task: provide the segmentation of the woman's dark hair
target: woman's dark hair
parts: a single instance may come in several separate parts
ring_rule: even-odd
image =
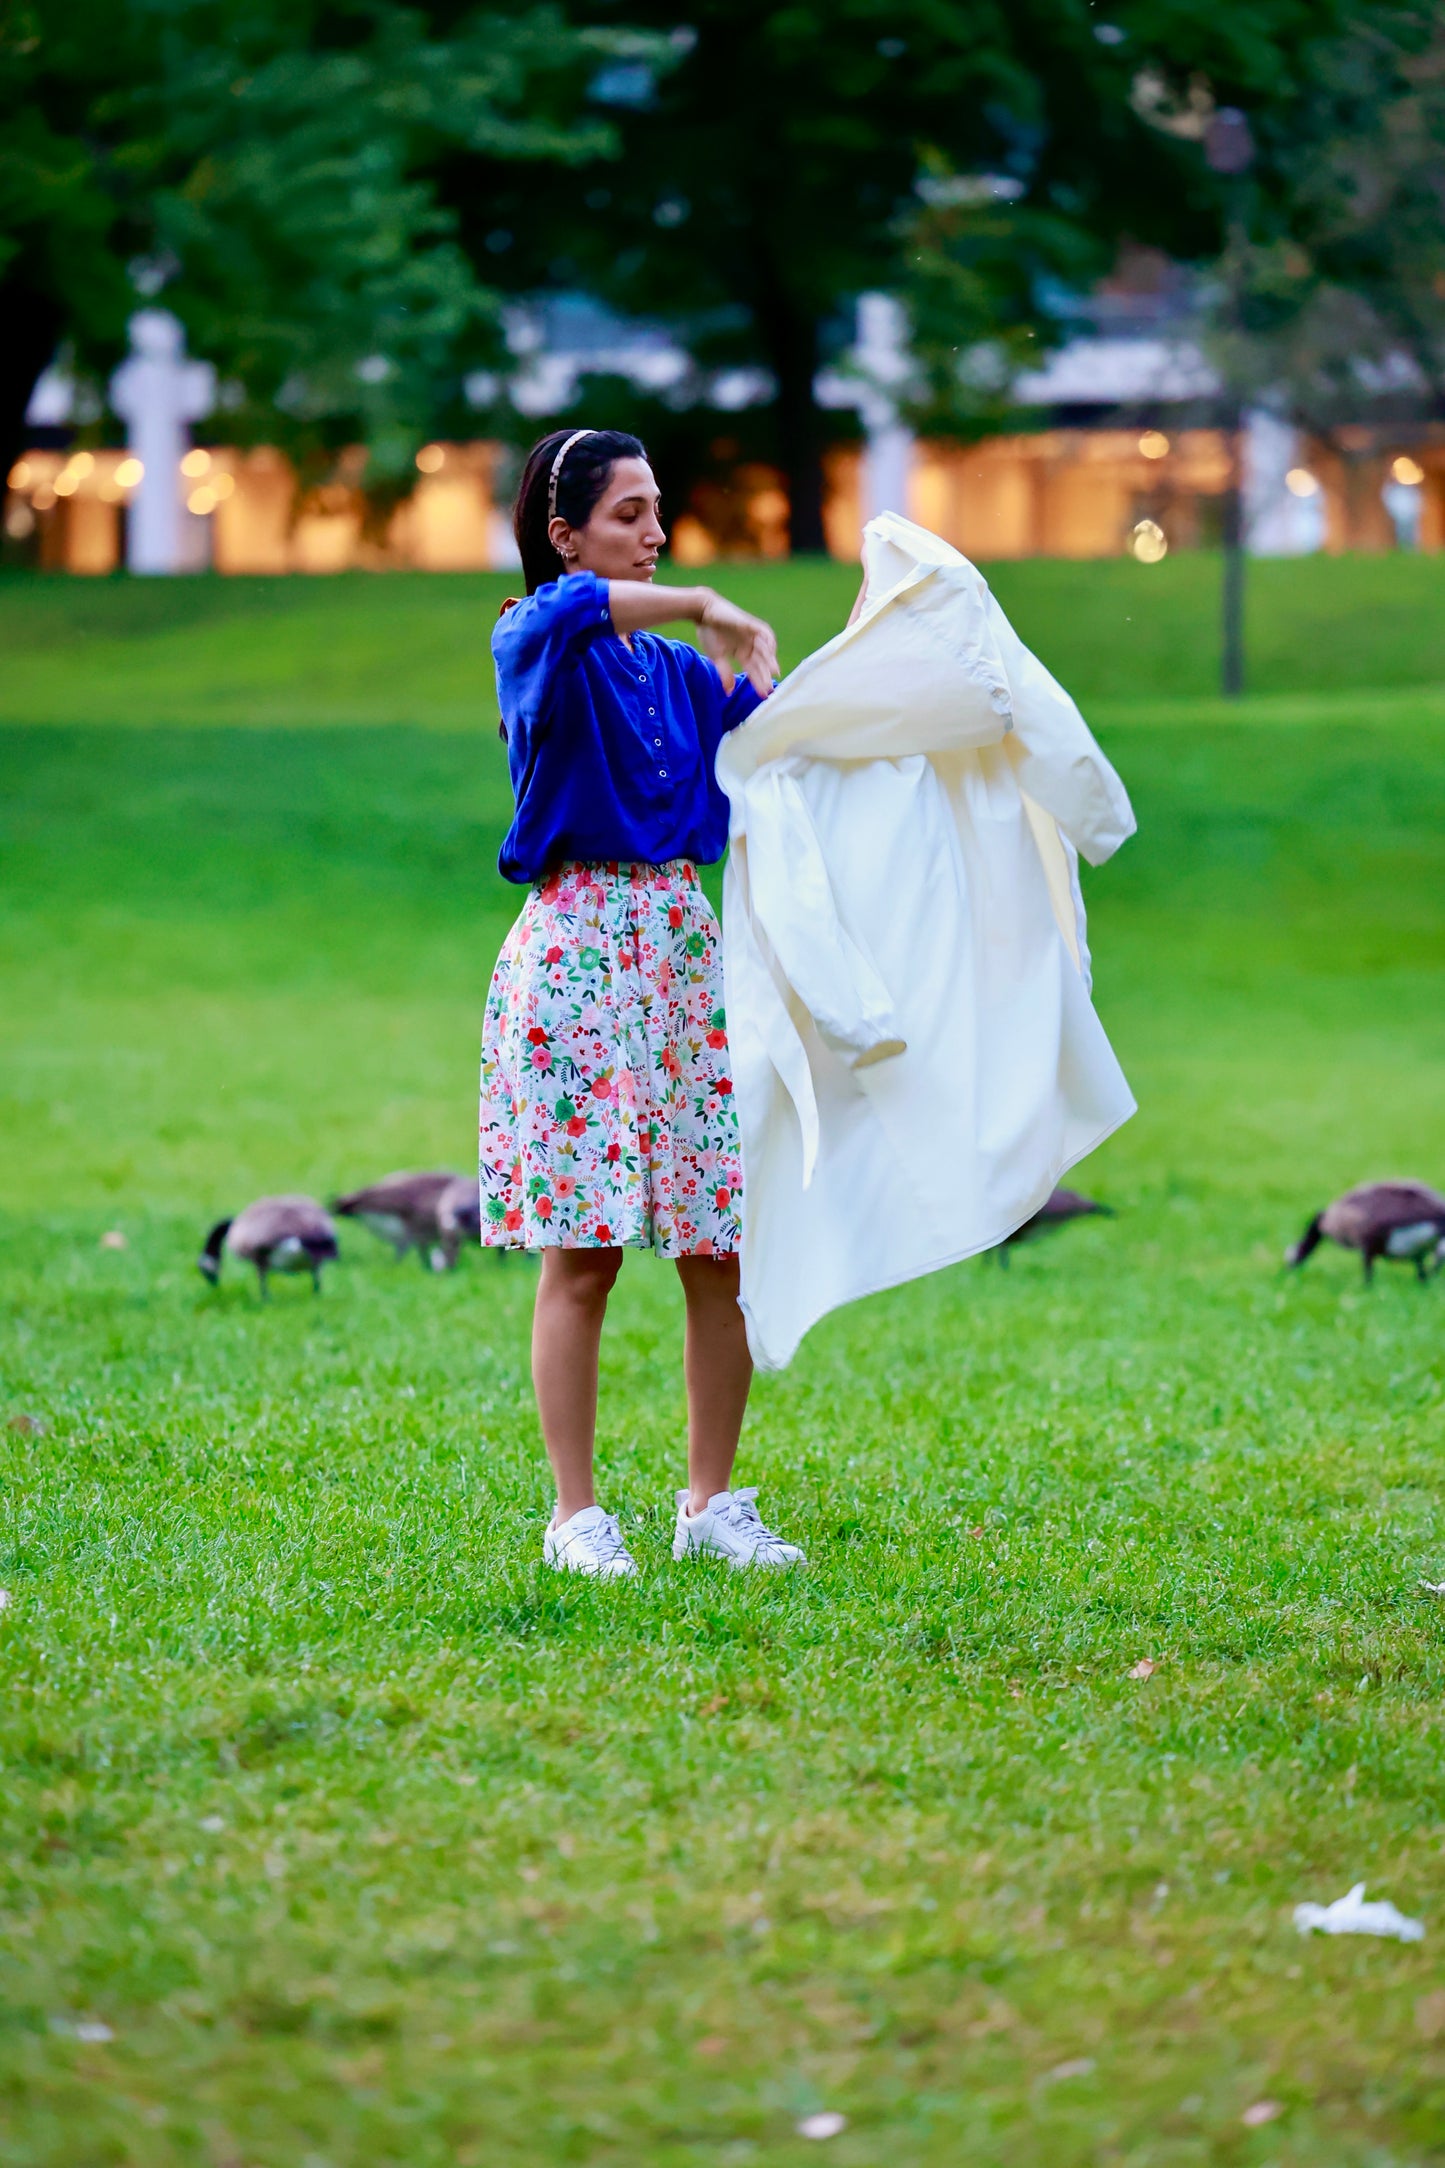
[[[615,462],[623,458],[648,458],[643,444],[635,436],[616,430],[588,431],[568,451],[558,474],[554,508],[549,509],[551,470],[558,453],[575,431],[560,428],[538,441],[527,458],[514,510],[513,525],[528,594],[561,575],[562,563],[547,534],[553,512],[575,527],[584,526],[608,485]]]

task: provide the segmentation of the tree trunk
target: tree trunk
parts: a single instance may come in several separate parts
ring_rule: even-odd
[[[778,432],[790,510],[790,548],[792,553],[820,553],[825,549],[820,418],[813,391],[819,356],[818,326],[811,317],[800,315],[779,290],[777,282],[772,282],[759,310],[759,327],[778,386],[777,401]]]
[[[4,338],[0,338],[0,485],[26,446],[25,411],[37,378],[53,357],[63,322],[58,304],[49,296],[38,293],[13,277],[0,286],[0,320],[8,326]]]

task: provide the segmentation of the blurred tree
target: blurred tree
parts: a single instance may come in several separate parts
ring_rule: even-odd
[[[0,377],[0,462],[17,449],[30,386],[61,340],[69,340],[80,366],[103,371],[118,357],[137,294],[158,294],[186,322],[193,350],[218,364],[230,389],[232,433],[279,436],[301,452],[360,435],[371,445],[374,473],[399,475],[465,366],[487,357],[496,301],[457,242],[431,176],[445,154],[573,164],[608,149],[613,133],[602,113],[579,114],[580,92],[599,65],[653,50],[608,26],[570,28],[553,7],[416,9],[376,0],[0,0]]]
[[[1252,202],[1229,269],[1242,297],[1236,331],[1219,328],[1232,372],[1263,396],[1285,394],[1299,422],[1323,435],[1348,427],[1373,410],[1418,415],[1439,411],[1445,399],[1445,4],[1368,6],[1338,35],[1317,40],[1304,51],[1286,124],[1266,113],[1255,129],[1265,189]]]
[[[449,162],[444,182],[470,252],[517,291],[579,284],[630,311],[671,319],[700,359],[766,366],[775,385],[776,444],[789,478],[794,548],[822,546],[820,454],[827,430],[813,397],[819,363],[847,336],[846,303],[873,286],[907,293],[934,413],[961,428],[988,418],[1014,359],[1056,335],[1047,282],[1081,285],[1104,269],[1125,235],[1187,257],[1214,252],[1222,231],[1219,190],[1193,143],[1150,122],[1140,79],[1167,105],[1206,81],[1214,98],[1258,108],[1288,103],[1298,49],[1337,18],[1336,0],[1226,0],[1206,11],[1185,0],[839,0],[695,0],[679,15],[676,0],[570,0],[570,21],[594,31],[618,16],[670,38],[680,62],[664,75],[638,60],[598,69],[590,94],[618,123],[623,148],[611,167],[583,177],[543,172],[526,180],[473,162]]]

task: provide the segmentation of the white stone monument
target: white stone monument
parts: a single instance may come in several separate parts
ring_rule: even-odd
[[[885,293],[867,293],[858,298],[857,333],[852,359],[865,380],[858,404],[866,435],[861,481],[862,515],[864,521],[886,510],[907,515],[914,438],[898,416],[898,400],[911,371],[906,341],[907,319],[901,303]]]
[[[210,364],[186,359],[184,328],[170,311],[146,308],[130,318],[131,357],[115,371],[111,385],[112,407],[126,421],[129,452],[140,461],[144,474],[128,509],[127,554],[129,569],[136,574],[170,574],[198,569],[207,561],[205,523],[187,512],[180,463],[189,446],[190,425],[213,411],[216,393],[215,370]]]

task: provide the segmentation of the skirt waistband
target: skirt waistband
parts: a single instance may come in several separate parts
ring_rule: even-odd
[[[613,861],[571,861],[561,864],[533,885],[534,892],[544,896],[561,883],[584,883],[596,886],[611,882],[625,883],[633,888],[666,890],[681,885],[699,885],[695,863],[684,858],[661,863]]]

